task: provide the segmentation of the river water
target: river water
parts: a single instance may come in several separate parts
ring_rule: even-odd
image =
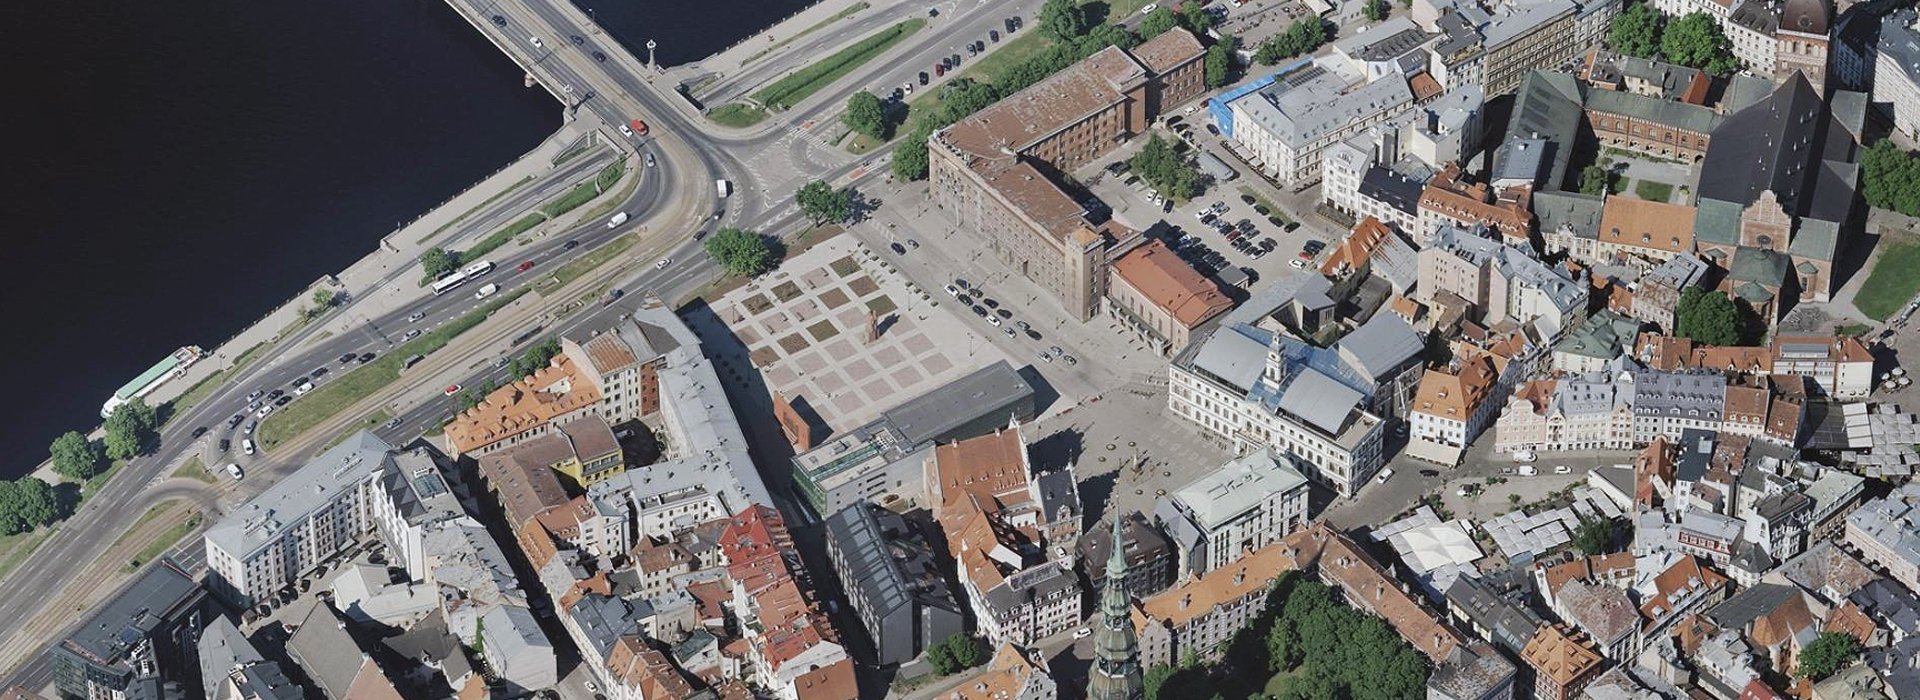
[[[1,322],[7,329],[10,377],[0,407],[1,478],[17,477],[40,462],[57,433],[95,426],[100,405],[112,391],[181,344],[214,347],[323,274],[338,271],[369,252],[391,230],[531,149],[560,124],[560,107],[542,91],[521,87],[521,71],[441,0],[347,0],[297,4],[230,0],[160,3],[65,0],[0,6],[0,45],[6,46],[12,96],[0,112],[6,171],[0,193]],[[663,66],[715,52],[804,5],[800,0],[724,0],[720,3],[594,0],[596,14],[616,36],[637,46],[656,35]]]

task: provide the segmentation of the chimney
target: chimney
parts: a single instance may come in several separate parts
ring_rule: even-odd
[[[1182,595],[1179,608],[1183,610],[1187,609],[1191,603],[1191,593]]]

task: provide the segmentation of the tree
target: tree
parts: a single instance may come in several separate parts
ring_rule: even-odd
[[[1582,170],[1580,190],[1583,194],[1596,195],[1603,195],[1612,193],[1614,177],[1610,170],[1600,165],[1590,165]]]
[[[1178,17],[1180,25],[1196,35],[1202,35],[1214,26],[1216,17],[1198,2],[1184,4]]]
[[[1861,648],[1859,640],[1848,634],[1837,632],[1823,632],[1802,649],[1795,675],[1815,681],[1824,679],[1848,664],[1859,655]]]
[[[1859,159],[1861,171],[1861,189],[1864,200],[1872,207],[1894,210],[1909,216],[1920,216],[1920,159],[1905,151],[1888,139],[1881,139],[1862,151]]]
[[[874,139],[884,141],[889,135],[891,125],[880,99],[870,91],[862,90],[855,93],[848,98],[845,111],[842,116],[842,123],[854,131]]]
[[[805,184],[797,192],[795,198],[800,210],[817,224],[841,222],[846,220],[852,212],[852,190],[843,188],[836,190],[824,181],[816,180]]]
[[[339,301],[340,297],[339,293],[334,289],[325,287],[315,289],[312,299],[317,308],[323,310],[332,307]]]
[[[1738,311],[1733,302],[1724,294],[1695,287],[1688,287],[1675,307],[1675,335],[1690,338],[1696,342],[1712,345],[1734,345],[1740,340],[1740,323]]]
[[[1280,60],[1311,52],[1318,48],[1326,39],[1326,29],[1322,20],[1316,16],[1310,16],[1293,22],[1285,32],[1270,38],[1256,48],[1255,60],[1264,65],[1273,65]]]
[[[1199,181],[1197,171],[1165,140],[1155,133],[1130,161],[1132,168],[1145,181],[1166,196],[1188,198],[1197,194]]]
[[[1707,70],[1717,57],[1729,56],[1730,46],[1717,23],[1705,13],[1693,12],[1668,24],[1662,33],[1660,39],[1661,52],[1670,63]],[[1727,65],[1723,61],[1712,67],[1725,69]]]
[[[1614,531],[1612,521],[1604,517],[1587,518],[1582,516],[1574,534],[1573,543],[1586,556],[1595,556],[1609,552],[1612,548]]]
[[[420,255],[419,260],[427,279],[436,279],[454,271],[458,265],[458,261],[454,254],[440,247],[434,247],[425,251]]]
[[[1167,5],[1162,5],[1145,16],[1140,22],[1136,30],[1139,37],[1143,39],[1150,39],[1171,30],[1177,24],[1177,20],[1172,10]]]
[[[1158,700],[1161,695],[1161,691],[1167,681],[1176,674],[1176,668],[1167,664],[1162,663],[1154,665],[1146,670],[1143,675],[1143,681],[1144,697],[1148,700]]]
[[[104,453],[100,444],[93,441],[76,431],[68,431],[57,438],[50,446],[50,452],[55,471],[65,477],[78,481],[83,481],[99,473],[105,466]]]
[[[1040,22],[1042,31],[1058,40],[1070,40],[1081,36],[1088,31],[1088,21],[1083,9],[1073,0],[1047,0],[1040,12]]]
[[[989,658],[984,644],[977,638],[971,635],[961,634],[954,634],[949,640],[955,662],[962,668],[971,668],[985,663]]]
[[[927,650],[928,663],[937,674],[944,676],[957,672],[960,668],[955,660],[950,646],[944,640],[936,643]]]
[[[746,276],[754,276],[766,271],[772,264],[772,251],[762,236],[756,232],[743,230],[733,227],[724,227],[707,237],[704,247],[708,254],[730,274]]]
[[[927,126],[918,127],[904,140],[895,146],[890,167],[893,177],[901,181],[912,181],[924,179],[928,176],[929,164],[927,140],[932,132]]]
[[[1232,63],[1232,52],[1224,41],[1208,47],[1204,62],[1205,78],[1208,88],[1217,88],[1230,83]]]
[[[0,480],[0,536],[13,535],[29,531],[55,518],[58,513],[58,503],[53,488],[44,481],[34,477],[26,477],[15,481]]]
[[[523,377],[533,374],[542,368],[547,366],[553,358],[559,354],[561,348],[557,337],[550,337],[545,341],[528,349],[522,356],[511,361],[510,368],[510,374],[514,377]]]
[[[1085,55],[1090,55],[1095,51],[1110,46],[1116,46],[1125,49],[1132,49],[1141,42],[1141,37],[1137,35],[1120,25],[1112,24],[1100,24],[1090,29],[1085,38],[1092,41],[1092,50],[1086,51]]]
[[[1661,47],[1661,32],[1665,17],[1646,3],[1642,2],[1634,4],[1613,18],[1610,23],[1606,43],[1615,51],[1625,55],[1643,58],[1655,58]]]
[[[1387,18],[1389,11],[1389,7],[1384,0],[1368,0],[1363,8],[1364,15],[1371,21],[1380,21]]]
[[[155,412],[138,396],[115,408],[104,423],[106,455],[114,459],[127,459],[142,453],[155,436],[157,425]]]

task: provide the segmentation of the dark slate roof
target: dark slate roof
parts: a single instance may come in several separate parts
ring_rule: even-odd
[[[1676,469],[1676,482],[1697,482],[1704,474],[1709,465],[1717,438],[1716,432],[1689,428],[1684,430],[1680,441],[1681,449]]]
[[[1417,213],[1417,204],[1424,187],[1424,183],[1406,177],[1389,169],[1376,164],[1369,167],[1362,176],[1357,188],[1358,194],[1381,202],[1401,212],[1412,214]]]
[[[1593,90],[1587,96],[1586,105],[1593,109],[1613,114],[1620,114],[1708,135],[1723,122],[1723,116],[1706,107],[1622,91],[1604,90]]]
[[[1583,99],[1580,85],[1571,75],[1533,70],[1525,77],[1516,92],[1515,101],[1505,132],[1507,137],[1544,138],[1558,145],[1546,170],[1546,179],[1541,190],[1558,190],[1565,179],[1573,144],[1584,118]]]
[[[1762,100],[1727,117],[1713,133],[1698,189],[1700,201],[1717,200],[1743,206],[1757,200],[1763,191],[1773,191],[1791,216],[1836,221],[1844,220],[1852,203],[1856,176],[1849,177],[1849,168],[1825,168],[1820,161],[1850,164],[1855,156],[1854,134],[1832,123],[1823,100],[1802,75],[1795,75]]]
[[[125,655],[160,627],[176,618],[204,598],[204,593],[197,581],[177,567],[170,558],[148,569],[118,596],[94,608],[92,616],[76,628],[61,644],[101,660],[102,665],[118,665],[125,659]]]
[[[1564,228],[1581,238],[1597,238],[1603,203],[1603,197],[1565,191],[1542,191],[1534,194],[1531,200],[1531,206],[1542,234]]]
[[[1787,278],[1791,265],[1789,258],[1771,249],[1750,248],[1742,247],[1736,251],[1729,272],[1731,279],[1743,282],[1754,282],[1777,287]]]
[[[1453,612],[1471,621],[1476,627],[1488,630],[1491,641],[1515,654],[1519,653],[1544,624],[1540,617],[1531,611],[1526,605],[1521,591],[1510,591],[1504,594],[1494,585],[1477,576],[1464,576],[1457,577],[1444,595]]]
[[[1706,617],[1721,629],[1743,629],[1754,620],[1771,612],[1799,593],[1791,586],[1769,583],[1762,583],[1746,589],[1707,611]]]

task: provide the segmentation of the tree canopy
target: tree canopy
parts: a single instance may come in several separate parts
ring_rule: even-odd
[[[1179,23],[1173,11],[1169,6],[1161,5],[1147,15],[1141,20],[1136,29],[1138,36],[1142,39],[1150,39],[1174,28]]]
[[[50,446],[50,453],[55,472],[75,481],[83,481],[103,471],[106,465],[104,450],[100,444],[75,431],[68,431],[57,438]]]
[[[1669,23],[1660,34],[1661,53],[1669,62],[1718,74],[1730,73],[1739,67],[1738,60],[1732,57],[1730,44],[1715,21],[1705,13],[1693,12]]]
[[[880,98],[868,90],[860,90],[849,97],[841,119],[843,124],[855,132],[883,141],[891,135],[891,125]]]
[[[1574,534],[1573,543],[1584,555],[1593,556],[1607,553],[1612,550],[1614,530],[1612,521],[1604,517],[1582,518]]]
[[[1606,43],[1615,51],[1622,54],[1642,58],[1656,58],[1661,48],[1661,32],[1666,17],[1645,2],[1640,2],[1632,5],[1611,20]]]
[[[1181,198],[1191,198],[1199,193],[1199,175],[1193,166],[1165,139],[1154,133],[1130,161],[1130,165],[1139,176],[1163,195]]]
[[[434,247],[425,251],[420,255],[419,260],[427,279],[436,279],[455,270],[458,265],[458,261],[454,254],[440,247]]]
[[[1601,165],[1588,165],[1581,172],[1580,193],[1591,195],[1604,195],[1614,190],[1613,183],[1614,177],[1611,171]]]
[[[986,647],[980,640],[966,633],[956,633],[936,643],[927,650],[929,663],[939,675],[948,675],[980,665],[988,660]]]
[[[1203,35],[1215,25],[1215,16],[1208,9],[1198,2],[1184,4],[1179,15],[1180,25],[1196,35]]]
[[[893,178],[902,181],[912,181],[927,178],[929,169],[929,161],[927,141],[932,132],[930,127],[922,126],[914,130],[894,148],[890,168]]]
[[[816,223],[834,223],[846,221],[852,213],[853,194],[851,189],[842,188],[837,190],[824,181],[814,180],[803,185],[797,192],[795,198],[800,210]]]
[[[1795,675],[1815,681],[1822,680],[1845,666],[1861,653],[1861,645],[1858,639],[1848,634],[1837,632],[1823,632],[1802,649]]]
[[[1254,60],[1264,65],[1274,65],[1281,60],[1312,52],[1324,43],[1327,37],[1324,21],[1317,16],[1310,16],[1294,21],[1286,31],[1262,42],[1255,50]]]
[[[731,275],[754,276],[766,271],[772,264],[772,251],[766,240],[759,233],[726,226],[707,237],[704,243],[705,251]]]
[[[58,514],[58,502],[52,487],[44,481],[34,477],[27,477],[14,481],[0,480],[0,536],[13,535],[29,531],[54,519]]]
[[[1909,216],[1920,216],[1920,157],[1905,151],[1888,139],[1881,139],[1862,151],[1860,156],[1862,195],[1868,206],[1896,211]]]
[[[1689,338],[1697,342],[1715,345],[1733,345],[1746,344],[1763,331],[1763,325],[1750,309],[1745,308],[1724,294],[1691,286],[1683,294],[1675,309],[1675,335]]]
[[[1083,9],[1073,0],[1047,0],[1040,11],[1040,23],[1042,31],[1057,39],[1068,40],[1078,37],[1086,33],[1089,21]]]
[[[1224,86],[1230,82],[1232,65],[1232,51],[1227,42],[1223,41],[1208,47],[1204,60],[1205,80],[1208,88],[1216,88]]]
[[[548,365],[552,359],[560,353],[561,347],[557,337],[550,337],[545,341],[529,348],[520,356],[510,361],[510,377],[525,377]]]
[[[155,411],[140,398],[136,397],[115,408],[106,420],[104,441],[107,455],[114,459],[127,459],[142,453],[155,437],[158,425]]]
[[[1389,8],[1385,0],[1368,0],[1363,8],[1364,16],[1371,21],[1380,21],[1386,19],[1389,12]]]

